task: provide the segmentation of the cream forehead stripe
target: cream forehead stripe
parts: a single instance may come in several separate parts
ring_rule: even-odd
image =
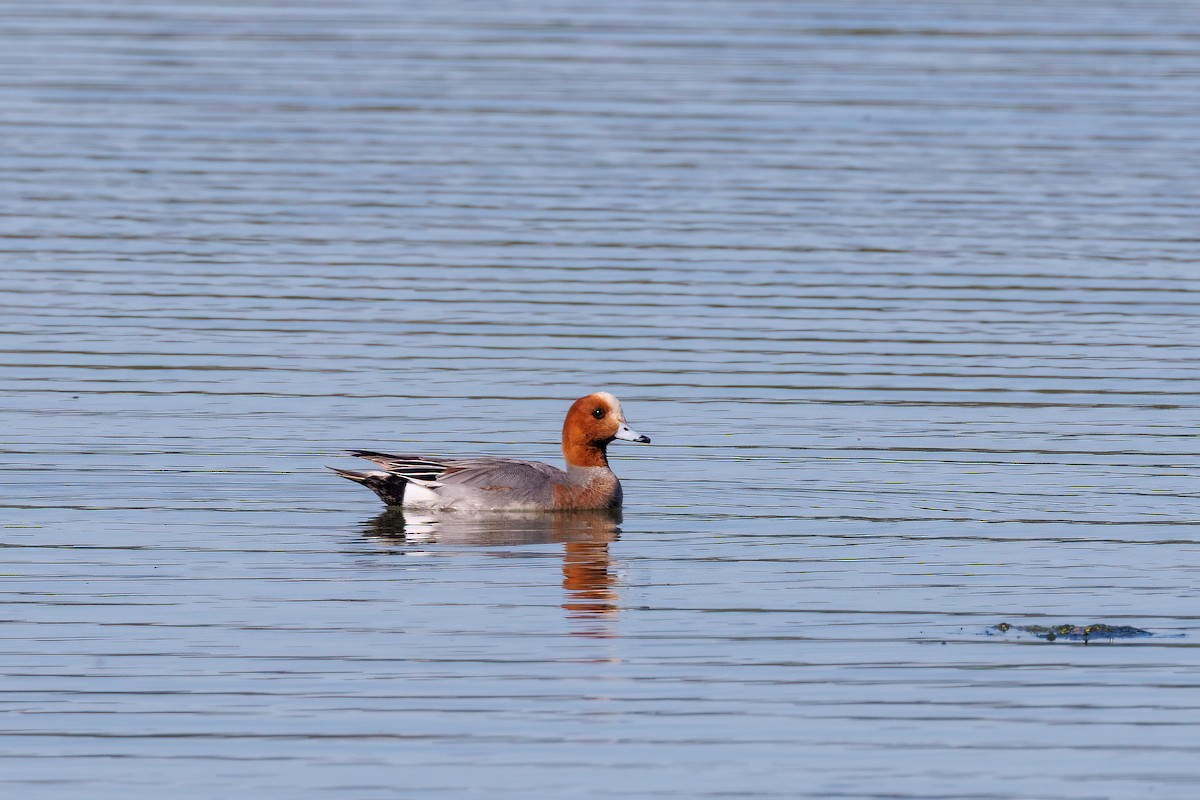
[[[619,400],[613,395],[607,392],[598,392],[595,396],[599,397],[607,403],[614,411],[618,419],[624,420],[623,412]]]

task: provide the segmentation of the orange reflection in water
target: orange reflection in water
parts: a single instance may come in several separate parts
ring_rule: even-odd
[[[583,616],[613,614],[617,609],[617,578],[610,570],[610,560],[607,542],[568,542],[564,544],[563,565],[563,586],[568,596],[562,607],[570,612],[577,612]]]

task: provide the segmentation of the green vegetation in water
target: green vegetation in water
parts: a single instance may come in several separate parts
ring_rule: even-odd
[[[1129,626],[1116,626],[1100,623],[1086,625],[1062,624],[1051,626],[1030,625],[1026,626],[1012,625],[1004,621],[991,629],[1003,633],[1015,629],[1052,642],[1060,638],[1087,643],[1093,638],[1124,639],[1147,637],[1152,636],[1151,632]]]

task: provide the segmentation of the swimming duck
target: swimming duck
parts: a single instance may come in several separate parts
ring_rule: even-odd
[[[336,474],[363,485],[375,492],[387,505],[424,509],[455,509],[485,511],[519,510],[550,511],[620,507],[623,495],[621,485],[608,463],[606,448],[614,439],[643,443],[651,441],[628,426],[618,399],[608,392],[598,392],[576,400],[566,414],[562,431],[562,448],[567,467],[565,471],[545,463],[498,457],[483,457],[455,460],[443,460],[419,456],[394,455],[375,451],[355,450],[349,454],[374,462],[383,469],[361,471],[331,468]]]

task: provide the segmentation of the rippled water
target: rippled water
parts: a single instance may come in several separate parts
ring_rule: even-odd
[[[1200,14],[1195,3],[582,2],[481,3],[0,2],[1,463],[0,785],[19,797],[586,797],[1193,798],[1200,778],[1197,421]],[[613,446],[628,501],[623,515],[489,519],[384,514],[372,495],[323,471],[349,447],[554,459],[565,404],[595,388],[614,391],[652,447]],[[1150,639],[1054,643],[991,626],[1106,623],[1151,630]]]

